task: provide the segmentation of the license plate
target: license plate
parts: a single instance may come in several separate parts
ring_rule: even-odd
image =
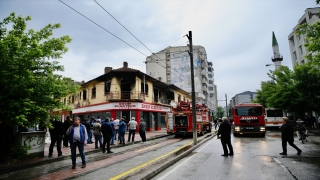
[[[246,129],[254,129],[254,127],[246,127]]]

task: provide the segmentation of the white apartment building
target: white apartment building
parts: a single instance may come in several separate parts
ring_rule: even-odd
[[[191,72],[190,65],[189,46],[182,46],[172,47],[170,46],[162,50],[147,57],[145,62],[146,64],[146,73],[151,76],[159,80],[167,83],[172,84],[186,91],[191,93]],[[212,62],[209,69],[206,51],[204,47],[200,46],[193,46],[194,77],[196,97],[197,103],[203,103],[207,105],[209,109],[213,111],[215,108],[216,100],[217,96],[215,95],[216,91],[216,87],[209,91],[209,87],[214,86],[214,78],[213,74]],[[211,74],[210,79],[212,84],[209,84],[209,74]],[[210,98],[210,93],[212,95]]]
[[[251,103],[253,99],[254,100],[257,95],[256,92],[247,91],[240,93],[235,95],[235,96],[231,98],[230,103],[232,107],[233,107],[238,104],[245,103]]]
[[[298,24],[294,27],[292,32],[289,34],[288,38],[290,49],[292,64],[294,68],[295,64],[303,64],[308,60],[303,56],[306,56],[308,53],[305,47],[304,48],[305,40],[305,35],[296,35],[295,32],[298,26],[304,23],[306,23],[310,25],[314,24],[320,20],[320,16],[319,14],[320,8],[307,8],[305,11],[305,12],[301,18],[299,19]]]
[[[207,100],[208,106],[213,108],[213,110],[216,110],[218,103],[216,85],[214,83],[214,70],[212,62],[208,62],[208,91],[209,95]]]

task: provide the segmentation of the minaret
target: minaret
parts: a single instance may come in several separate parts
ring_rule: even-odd
[[[280,53],[278,43],[275,36],[275,35],[273,31],[272,38],[272,44],[273,54],[274,54],[272,58],[271,58],[274,63],[275,69],[276,70],[281,66],[281,62],[283,59],[282,55]]]

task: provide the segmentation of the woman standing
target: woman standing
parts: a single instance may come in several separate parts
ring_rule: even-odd
[[[297,155],[300,155],[302,152],[302,150],[297,147],[293,142],[294,142],[294,136],[293,138],[294,131],[291,125],[291,124],[288,123],[288,118],[286,117],[282,117],[282,119],[283,125],[280,127],[281,131],[282,144],[283,152],[279,154],[282,155],[287,155],[287,142],[288,142],[290,146],[291,146],[297,150]]]
[[[95,149],[98,149],[99,148],[98,145],[98,140],[99,142],[100,147],[101,149],[102,147],[102,139],[101,124],[101,120],[99,119],[97,119],[95,123],[93,125],[93,132],[95,139]]]

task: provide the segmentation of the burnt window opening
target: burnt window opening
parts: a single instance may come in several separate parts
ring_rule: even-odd
[[[94,99],[92,98],[96,98],[96,87],[93,87],[92,90],[92,94],[91,92],[92,96],[91,98]]]
[[[105,80],[105,94],[110,93],[111,84],[111,80],[107,80],[106,82]]]
[[[125,78],[121,78],[121,99],[130,99],[131,97],[131,91],[134,87],[135,83],[135,77],[123,77]]]
[[[182,95],[178,94],[178,102],[182,101],[181,100],[181,96]]]
[[[64,98],[64,104],[66,104],[66,98]]]
[[[144,94],[148,95],[148,84],[145,84],[145,91],[147,92],[144,92],[144,83],[141,83],[141,92],[146,93]]]
[[[71,101],[71,103],[74,103],[75,98],[76,97],[72,96]]]
[[[79,94],[79,100],[81,100],[81,91]]]
[[[87,95],[87,91],[85,90],[83,90],[83,100],[84,100],[88,99],[86,97]]]
[[[186,101],[186,97],[184,95],[183,100],[185,103]]]
[[[170,91],[167,91],[167,99],[170,100],[174,100],[174,92]]]

